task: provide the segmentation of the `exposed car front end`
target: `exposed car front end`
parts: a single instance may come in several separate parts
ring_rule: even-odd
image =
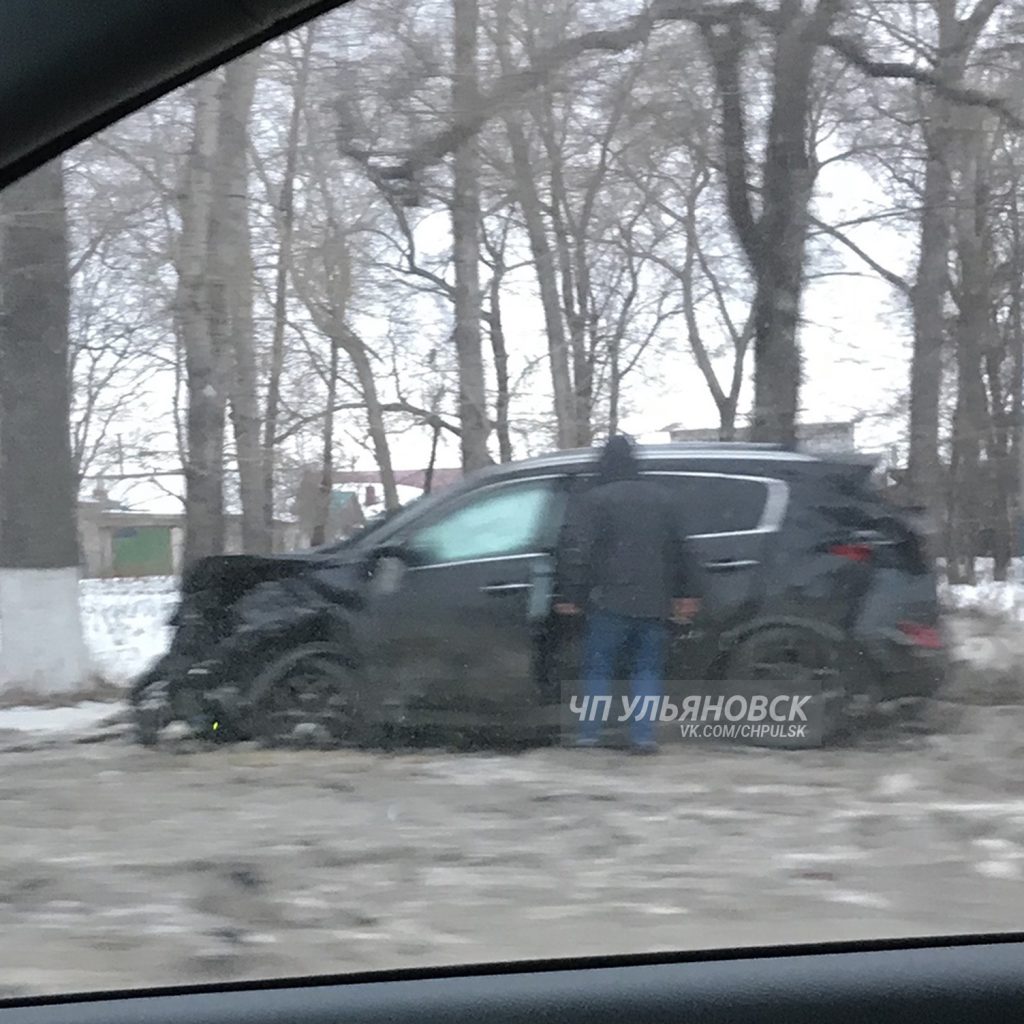
[[[252,733],[254,686],[277,657],[305,645],[335,640],[344,632],[345,620],[356,602],[356,569],[341,559],[302,554],[286,557],[222,556],[201,560],[183,577],[180,603],[171,621],[175,629],[169,652],[133,685],[131,698],[140,739],[151,744],[171,722],[189,734],[213,740],[245,739]]]

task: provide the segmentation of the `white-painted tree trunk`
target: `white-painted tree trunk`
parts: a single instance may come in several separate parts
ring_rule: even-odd
[[[70,271],[68,229],[62,162],[58,158],[33,171],[0,194],[0,279],[3,283],[0,322],[0,452],[0,663],[0,695],[38,697],[81,692],[90,680],[78,606],[78,578],[81,555],[76,523],[77,479],[71,450],[69,420],[71,402],[69,364]]]
[[[0,568],[0,694],[25,692],[38,696],[66,694],[81,690],[91,671],[82,632],[79,608],[79,571],[77,567],[45,569]]]

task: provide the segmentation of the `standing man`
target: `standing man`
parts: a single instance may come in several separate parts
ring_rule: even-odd
[[[670,621],[690,621],[699,609],[699,600],[692,596],[699,584],[698,572],[687,548],[679,510],[656,480],[641,478],[632,443],[625,436],[612,436],[599,458],[596,480],[567,519],[559,550],[559,591],[564,600],[553,607],[556,614],[585,613],[583,676],[590,708],[598,696],[612,697],[615,668],[628,663],[634,708],[630,722],[632,750],[639,753],[657,752],[651,706],[662,694]],[[601,722],[586,716],[576,745],[591,748],[598,744]]]

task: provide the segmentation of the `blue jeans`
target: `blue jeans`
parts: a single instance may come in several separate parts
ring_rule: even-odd
[[[642,718],[639,713],[645,697],[660,697],[663,678],[668,629],[662,620],[634,618],[603,611],[593,611],[588,615],[585,629],[583,659],[583,674],[589,708],[593,708],[595,697],[608,696],[610,709],[608,719],[614,722],[625,709],[612,708],[614,673],[622,661],[622,654],[628,649],[631,655],[630,670],[632,697],[635,705],[630,719],[631,737],[635,745],[654,742],[654,714],[648,706]],[[603,721],[588,714],[582,724],[580,738],[585,741],[597,741]]]

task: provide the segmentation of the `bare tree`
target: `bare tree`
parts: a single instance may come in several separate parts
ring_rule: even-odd
[[[76,481],[69,437],[69,247],[62,162],[58,159],[36,170],[5,191],[0,206],[0,401],[0,599],[4,638],[0,656],[0,689],[47,693],[72,691],[85,685],[88,671],[78,608],[79,549],[76,528]]]
[[[215,196],[214,187],[221,80],[213,74],[197,81],[192,98],[194,107],[192,139],[184,168],[179,200],[180,231],[175,252],[178,281],[176,319],[185,354],[187,394],[186,533],[184,557],[187,565],[204,556],[222,553],[224,546],[224,436],[228,362],[226,348],[221,344],[211,322],[211,308],[216,296],[210,293],[218,287],[209,277],[210,236]]]
[[[260,439],[261,417],[258,398],[256,343],[253,316],[253,270],[251,253],[248,126],[258,67],[256,54],[233,61],[225,70],[219,105],[217,160],[214,181],[216,199],[210,225],[209,283],[216,289],[223,287],[223,316],[214,321],[218,329],[214,344],[230,350],[231,371],[228,383],[228,397],[235,444],[241,511],[242,549],[250,553],[270,553],[272,549],[272,530],[265,521],[262,454]]]
[[[934,80],[942,87],[928,97],[920,123],[926,153],[917,272],[911,296],[914,315],[914,345],[911,369],[909,484],[919,499],[935,508],[939,504],[940,484],[939,437],[939,405],[948,277],[947,266],[952,218],[950,208],[956,131],[954,120],[957,108],[950,95],[962,89],[967,65],[980,35],[1001,0],[979,0],[965,19],[958,18],[956,0],[936,0],[934,8],[938,30],[932,55]]]
[[[272,531],[275,517],[275,469],[277,457],[276,435],[278,430],[281,399],[281,386],[285,357],[285,337],[288,314],[288,285],[295,220],[295,189],[302,117],[306,102],[316,28],[313,22],[297,35],[297,55],[286,139],[283,175],[277,194],[278,236],[274,281],[272,338],[267,383],[267,394],[263,427],[262,456],[263,517],[266,530]]]
[[[506,251],[510,224],[507,218],[502,219],[493,238],[488,231],[486,221],[481,226],[482,241],[491,274],[488,286],[489,304],[489,314],[486,319],[491,345],[496,382],[495,413],[494,426],[499,448],[499,459],[503,464],[512,461],[513,451],[509,425],[509,416],[511,399],[509,367],[509,356],[502,314],[502,287],[508,268],[506,261]],[[438,431],[435,427],[431,447],[431,460],[436,458]]]
[[[975,584],[975,556],[979,537],[982,496],[981,459],[982,444],[988,428],[988,412],[982,372],[982,353],[991,346],[991,283],[986,250],[989,244],[987,158],[980,116],[972,111],[973,125],[961,146],[957,205],[953,231],[960,272],[955,296],[959,310],[956,328],[957,397],[953,421],[949,503],[950,545],[947,554],[947,568],[951,582]]]
[[[576,413],[569,359],[569,352],[558,282],[556,258],[551,245],[536,180],[533,157],[521,113],[510,106],[504,118],[511,160],[516,200],[522,212],[536,275],[546,330],[557,444],[561,448],[571,448],[576,442]],[[503,74],[510,74],[514,68],[510,50],[512,24],[510,16],[511,0],[502,0],[497,9],[494,38]]]
[[[487,447],[489,429],[480,318],[481,294],[479,269],[480,263],[480,161],[476,135],[461,142],[453,154],[452,215],[453,256],[455,280],[454,311],[454,338],[459,370],[459,411],[463,467],[469,471],[490,463]],[[473,111],[479,104],[478,62],[479,0],[453,0],[454,64],[451,105],[457,116]]]

